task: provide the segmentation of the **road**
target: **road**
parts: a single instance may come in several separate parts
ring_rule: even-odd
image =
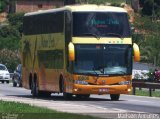
[[[17,101],[25,103],[29,103],[29,104],[48,108],[66,112],[80,113],[87,114],[104,118],[113,117],[111,118],[116,118],[117,114],[120,113],[149,113],[153,114],[158,113],[160,114],[160,98],[150,97],[135,96],[129,95],[121,95],[120,100],[118,101],[111,101],[109,95],[91,95],[91,98],[83,100],[78,100],[74,99],[70,101],[65,101],[61,94],[54,94],[49,98],[38,98],[40,99],[33,98],[31,94],[30,95],[30,90],[27,90],[23,88],[16,87],[12,87],[12,84],[0,84],[0,99],[4,100],[13,101]]]

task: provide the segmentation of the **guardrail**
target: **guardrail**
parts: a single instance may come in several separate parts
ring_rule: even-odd
[[[134,96],[136,92],[136,88],[148,88],[149,90],[149,96],[152,97],[152,91],[156,89],[160,89],[160,82],[154,81],[143,80],[139,80],[133,79],[132,81],[133,93]]]

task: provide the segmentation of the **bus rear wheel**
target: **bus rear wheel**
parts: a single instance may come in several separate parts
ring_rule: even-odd
[[[37,97],[39,93],[38,86],[36,81],[32,81],[31,88],[31,94],[34,96],[32,97]]]
[[[120,94],[110,94],[110,97],[112,101],[118,101],[120,97]]]

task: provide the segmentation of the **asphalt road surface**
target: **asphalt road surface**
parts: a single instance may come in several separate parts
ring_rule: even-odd
[[[18,101],[44,107],[61,111],[67,112],[80,113],[87,114],[104,118],[107,118],[111,116],[108,116],[113,114],[126,113],[141,113],[154,114],[159,114],[159,115],[156,116],[156,118],[160,118],[160,103],[160,98],[150,97],[137,96],[129,95],[121,95],[120,100],[118,101],[111,101],[109,95],[93,95],[88,99],[83,99],[79,100],[74,98],[70,101],[65,101],[62,95],[63,94],[54,94],[49,98],[38,98],[40,99],[33,98],[31,94],[30,95],[30,90],[25,90],[27,89],[17,87],[13,87],[12,84],[1,84],[0,82],[0,96],[2,100],[14,101]],[[111,118],[116,118],[115,115]],[[150,118],[151,119],[154,117]]]

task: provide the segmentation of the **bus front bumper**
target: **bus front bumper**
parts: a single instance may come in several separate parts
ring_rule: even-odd
[[[73,93],[74,94],[128,94],[131,90],[132,86],[130,85],[86,85],[74,84]]]

